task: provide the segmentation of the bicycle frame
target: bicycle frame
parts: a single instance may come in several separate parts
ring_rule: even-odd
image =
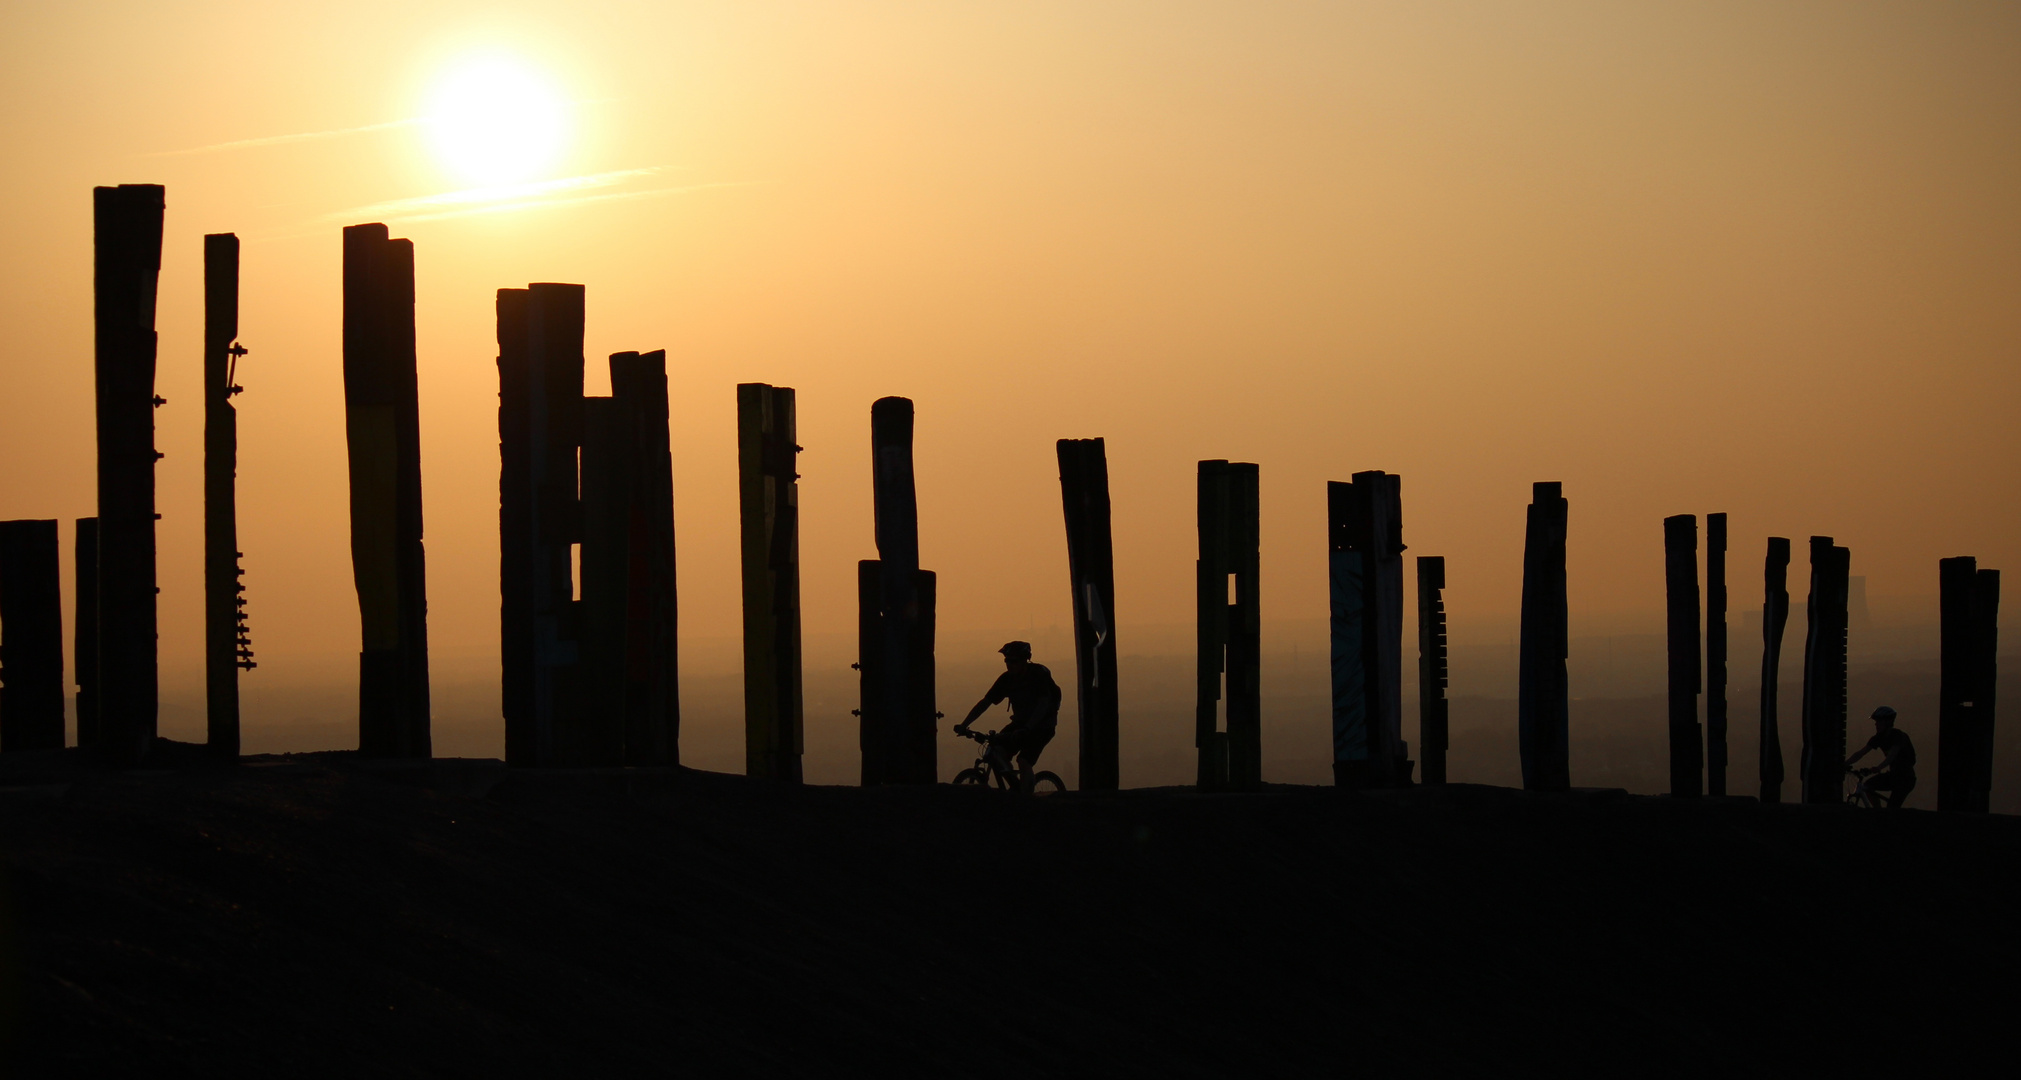
[[[974,767],[982,771],[998,788],[1014,790],[1017,786],[1017,775],[1015,767],[997,748],[994,743],[997,732],[993,730],[980,737],[971,732],[968,737],[975,738],[982,743],[982,755],[975,760]]]
[[[1867,785],[1868,777],[1848,769],[1848,775],[1854,779],[1854,789],[1846,795],[1845,802],[1851,806],[1864,809],[1882,809],[1885,805],[1883,798]]]

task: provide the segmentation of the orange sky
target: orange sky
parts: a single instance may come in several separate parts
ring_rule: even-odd
[[[1193,462],[1218,456],[1262,463],[1265,619],[1324,615],[1323,481],[1367,468],[1401,472],[1411,552],[1448,556],[1455,638],[1514,611],[1529,482],[1562,479],[1570,501],[1573,629],[1660,632],[1664,514],[1731,512],[1736,608],[1756,605],[1762,536],[1836,535],[1876,596],[1933,616],[1937,558],[1960,553],[2021,570],[2015,425],[2021,308],[2021,7],[1996,3],[809,3],[413,3],[12,5],[0,17],[0,193],[9,239],[0,269],[0,518],[92,514],[90,187],[163,182],[170,207],[161,294],[160,541],[164,673],[193,670],[200,646],[200,235],[235,230],[244,244],[240,521],[260,679],[354,655],[358,625],[348,560],[339,343],[339,227],[379,219],[416,243],[431,638],[441,662],[491,663],[497,636],[494,289],[544,280],[586,283],[593,391],[610,351],[669,350],[683,634],[698,644],[738,632],[733,384],[764,380],[800,389],[805,617],[810,634],[854,627],[853,560],[871,556],[868,405],[888,393],[918,402],[922,563],[941,573],[941,626],[954,633],[1064,623],[1069,617],[1053,439],[1107,436],[1115,495],[1119,633],[1192,619]],[[443,74],[476,55],[509,58],[565,101],[566,145],[531,181],[557,181],[497,213],[495,201],[411,203],[472,184],[443,163],[424,115]]]

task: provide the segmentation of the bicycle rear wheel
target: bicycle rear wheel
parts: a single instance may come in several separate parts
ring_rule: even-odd
[[[1046,796],[1061,793],[1066,790],[1066,786],[1058,775],[1049,771],[1042,771],[1035,774],[1031,780],[1030,793],[1036,796]]]

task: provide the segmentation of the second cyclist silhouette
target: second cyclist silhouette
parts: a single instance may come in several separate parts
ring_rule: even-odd
[[[996,735],[991,744],[1007,758],[1015,756],[1021,787],[1028,785],[1039,756],[1055,734],[1063,692],[1045,666],[1033,662],[1030,643],[1012,640],[1000,648],[1006,670],[956,727],[955,731],[966,734],[971,724],[992,706],[1008,700],[1012,719],[1010,724]]]

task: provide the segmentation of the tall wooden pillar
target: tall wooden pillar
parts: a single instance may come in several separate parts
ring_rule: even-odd
[[[583,532],[581,459],[584,447],[583,344],[586,290],[579,284],[535,283],[524,289],[499,289],[496,302],[500,381],[501,685],[508,765],[536,767],[609,763],[584,727],[581,625],[576,572]]]
[[[1769,537],[1764,571],[1765,595],[1762,621],[1764,642],[1760,694],[1759,767],[1759,798],[1762,803],[1779,803],[1785,774],[1780,742],[1778,717],[1780,660],[1789,611],[1787,572],[1791,557],[1791,545],[1787,538]]]
[[[625,765],[626,631],[628,600],[631,463],[620,404],[611,397],[585,397],[582,401],[582,438],[580,460],[581,530],[580,534],[577,671],[581,705],[568,763],[579,766],[614,767]]]
[[[922,686],[931,686],[932,639],[922,641],[917,503],[913,463],[914,405],[908,398],[888,397],[874,401],[871,411],[875,543],[878,549],[880,655],[875,662],[878,675],[874,688],[880,699],[866,714],[868,741],[881,744],[873,772],[878,783],[933,783],[937,775],[934,714],[929,693],[923,714],[920,707]],[[928,657],[928,670],[915,673],[915,658]]]
[[[672,502],[664,351],[619,353],[610,356],[612,397],[584,397],[580,466],[581,520],[578,668],[581,705],[575,764],[653,766],[677,763],[679,722]]]
[[[1707,795],[1718,797],[1726,795],[1726,771],[1728,763],[1727,638],[1727,614],[1728,600],[1726,580],[1727,515],[1723,513],[1707,514],[1705,625],[1705,774]]]
[[[1072,605],[1075,629],[1080,785],[1083,790],[1112,791],[1119,787],[1119,704],[1115,628],[1114,567],[1109,490],[1104,439],[1061,439],[1056,443],[1065,520]]]
[[[1352,483],[1328,482],[1332,695],[1335,781],[1343,787],[1384,786],[1409,783],[1410,763],[1401,730],[1402,568],[1400,477],[1377,471],[1353,474]]]
[[[1997,639],[1998,571],[1979,569],[1974,557],[1940,559],[1940,622],[1941,640],[1937,808],[1942,811],[1986,812],[1990,805]]]
[[[1519,747],[1526,790],[1562,791],[1569,788],[1569,702],[1566,663],[1569,649],[1566,556],[1568,505],[1559,482],[1540,482],[1533,485],[1533,501],[1527,515],[1519,654]]]
[[[1965,778],[1974,809],[1982,813],[1989,810],[1994,766],[1997,683],[1998,613],[2000,594],[1999,570],[1979,568],[1976,575],[1973,608],[1974,682],[1973,727],[1976,743],[1973,749],[1973,771]]]
[[[78,747],[99,747],[102,743],[99,721],[97,672],[99,663],[98,518],[77,518],[74,545],[74,601],[73,662],[75,670],[75,709]]]
[[[236,360],[247,351],[237,345],[239,300],[239,242],[234,233],[205,235],[205,318],[203,364],[204,426],[204,539],[207,744],[214,754],[234,761],[240,752],[239,670],[254,668],[246,619],[243,578],[237,547],[235,489],[237,449],[236,411],[230,399],[241,390],[234,382]]]
[[[630,446],[628,513],[625,697],[626,764],[637,766],[679,765],[680,718],[678,659],[678,601],[666,357],[664,350],[641,353],[619,353],[610,358],[613,393]]]
[[[904,738],[905,729],[936,728],[934,633],[937,581],[933,571],[916,570],[912,595],[915,612],[911,620],[905,676],[910,682],[895,689],[889,671],[888,620],[884,608],[884,575],[880,560],[865,560],[858,562],[858,661],[854,666],[859,672],[859,747],[862,761],[860,783],[864,786],[932,781],[938,762],[922,760],[929,742]],[[895,705],[902,711],[890,713]]]
[[[1803,803],[1836,804],[1843,799],[1846,743],[1848,591],[1849,587],[1849,549],[1834,545],[1831,537],[1810,537],[1811,572],[1804,668],[1803,747],[1800,765]]]
[[[428,758],[431,754],[425,570],[414,314],[413,242],[390,238],[385,224],[350,225],[343,230],[343,358],[349,462],[352,556],[360,609],[359,750],[365,757]]]
[[[0,752],[62,749],[65,743],[61,608],[57,526],[56,520],[17,520],[0,522]]]
[[[145,757],[157,733],[158,697],[154,465],[161,456],[154,448],[153,409],[164,403],[153,391],[158,347],[154,325],[164,209],[164,189],[154,184],[94,188],[95,258],[95,344],[98,529],[98,745],[114,761],[133,764]]]
[[[798,550],[795,396],[793,389],[757,383],[737,387],[742,565],[747,776],[800,783],[803,746],[803,715]]]
[[[1257,585],[1259,562],[1259,472],[1256,464],[1209,460],[1198,464],[1198,520],[1197,605],[1198,633],[1196,745],[1199,751],[1199,787],[1250,789],[1260,785],[1260,627]]]
[[[1697,518],[1693,515],[1678,515],[1664,519],[1668,647],[1668,728],[1671,796],[1696,798],[1702,794],[1702,738],[1697,712],[1701,667],[1699,630],[1700,597],[1697,562]]]
[[[1422,782],[1428,785],[1446,783],[1446,760],[1449,743],[1448,648],[1446,617],[1442,596],[1446,583],[1444,556],[1421,556],[1417,560],[1419,667],[1420,756],[1422,760]]]

